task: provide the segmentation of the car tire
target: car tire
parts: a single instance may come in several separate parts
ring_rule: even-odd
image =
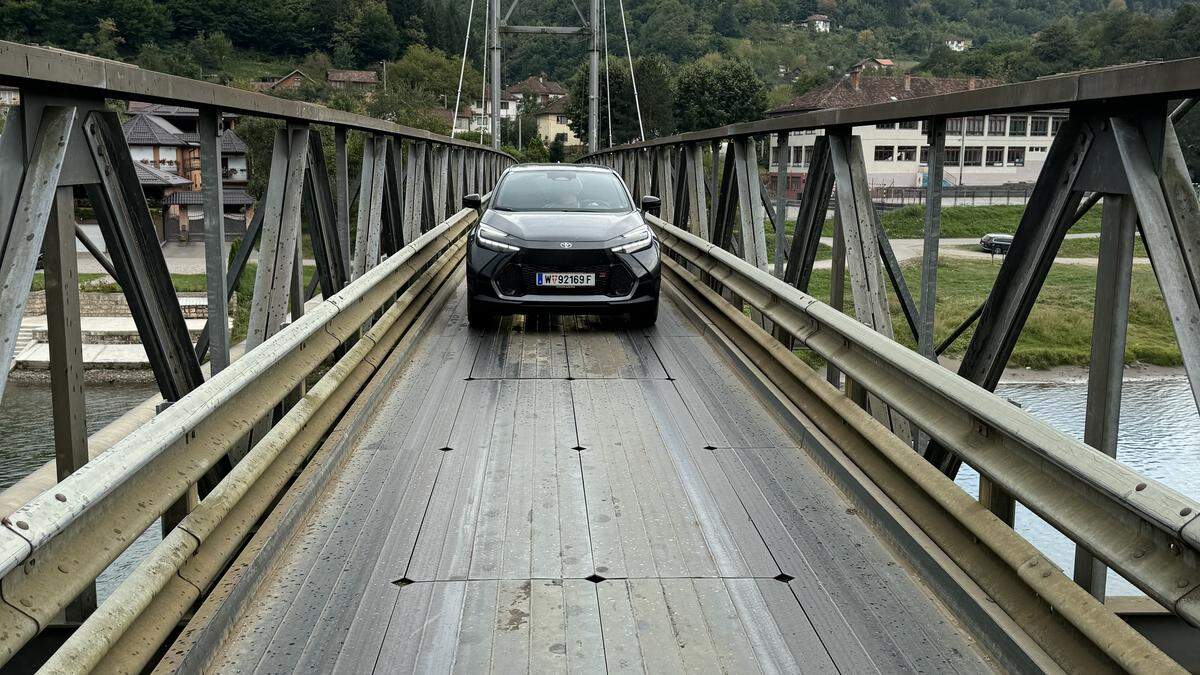
[[[479,329],[486,329],[491,327],[495,320],[495,315],[484,308],[481,303],[473,299],[468,299],[467,308],[468,323],[471,327]]]
[[[652,326],[656,323],[658,315],[659,305],[657,297],[654,302],[647,306],[636,309],[630,313],[631,324],[635,327],[644,328]]]

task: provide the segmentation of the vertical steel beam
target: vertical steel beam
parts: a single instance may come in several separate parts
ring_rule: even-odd
[[[404,202],[404,238],[407,243],[419,236],[422,230],[423,211],[424,205],[426,149],[428,145],[423,141],[409,140],[407,144],[407,160],[405,168]],[[486,167],[485,183],[491,185],[491,162]]]
[[[833,242],[831,256],[830,298],[829,302],[830,306],[839,311],[843,311],[845,296],[844,283],[846,264],[846,251],[843,226],[840,211],[835,211],[834,220]],[[827,362],[826,375],[828,382],[837,389],[841,389],[841,371],[831,362]]]
[[[357,216],[356,238],[352,271],[352,278],[357,279],[378,263],[382,214],[383,178],[386,155],[386,140],[376,135],[364,138]]]
[[[304,201],[317,276],[323,298],[329,298],[347,283],[346,272],[342,265],[342,251],[345,247],[340,241],[340,233],[336,222],[335,209],[322,142],[319,132],[311,130],[308,138],[309,156],[304,192]]]
[[[70,134],[76,115],[76,108],[46,107],[43,112],[34,142],[26,165],[23,158],[2,157],[5,170],[25,163],[23,179],[18,174],[12,179],[19,182],[10,219],[0,223],[0,234],[7,234],[0,242],[0,305],[5,310],[0,313],[0,384],[0,397],[2,397],[10,366],[15,353],[16,340],[35,270],[53,204]],[[14,124],[6,127],[6,134],[20,126]]]
[[[760,183],[755,141],[751,136],[733,140],[739,224],[743,258],[761,270],[767,263],[765,240],[765,213],[759,191]]]
[[[240,241],[238,251],[229,265],[226,277],[228,281],[226,291],[227,302],[235,293],[241,277],[253,253],[262,229],[263,215],[263,210],[260,203],[247,230]],[[209,345],[208,330],[209,319],[197,340],[196,347],[197,358],[202,361],[207,353]]]
[[[254,348],[279,331],[287,312],[295,281],[303,190],[308,158],[309,128],[305,125],[289,125],[288,129],[277,132],[274,144],[271,177],[265,200],[263,231],[246,342],[247,350]]]
[[[1200,212],[1173,126],[1168,123],[1161,175],[1155,168],[1147,138],[1133,121],[1114,117],[1110,122],[1140,220],[1145,245],[1169,312],[1195,401],[1200,409]]]
[[[83,374],[83,364],[79,304],[79,283],[75,245],[74,188],[60,187],[55,190],[54,204],[43,243],[48,336],[50,355],[50,371],[57,478],[60,482],[89,461]],[[71,622],[84,620],[96,607],[95,584],[91,583],[66,609],[66,619]]]
[[[940,239],[940,226],[944,173],[945,145],[945,118],[934,118],[927,121],[927,132],[929,147],[927,178],[927,195],[925,209],[925,227],[922,258],[922,269],[920,287],[920,318],[918,336],[918,352],[936,362],[934,342],[937,270]]]
[[[888,337],[894,337],[886,292],[882,280],[876,216],[870,194],[860,138],[851,134],[849,128],[834,130],[828,134],[833,168],[838,188],[838,209],[841,219],[856,317],[860,322]],[[899,437],[908,442],[912,436],[908,422],[875,396],[869,394],[866,398],[871,414]]]
[[[787,202],[786,193],[789,176],[790,160],[790,149],[788,145],[790,134],[786,132],[781,132],[776,136],[777,159],[774,232],[775,254],[773,272],[776,277],[783,278],[785,274],[788,244],[786,232],[787,212]]]
[[[807,293],[832,193],[834,184],[828,136],[820,135],[815,139],[802,195],[784,275],[784,281]],[[840,245],[839,236],[834,236],[835,246]]]
[[[218,373],[229,365],[229,337],[226,270],[226,259],[224,253],[224,208],[223,204],[221,151],[222,113],[215,108],[203,107],[198,110],[197,128],[200,146],[202,206],[205,225],[205,261],[208,316],[220,320],[208,322],[210,347],[210,376]]]
[[[339,247],[339,252],[342,262],[342,267],[347,277],[351,268],[351,262],[349,216],[350,205],[349,172],[347,141],[347,128],[338,126],[334,131],[336,186],[336,213]]]
[[[1084,442],[1111,457],[1116,457],[1132,270],[1133,251],[1137,222],[1137,213],[1132,199],[1125,196],[1109,194],[1104,197],[1099,258],[1098,262],[1087,405],[1084,430]],[[1101,602],[1105,601],[1106,567],[1083,547],[1076,545],[1074,580]]]
[[[704,148],[698,143],[690,143],[684,146],[684,157],[683,162],[687,167],[687,184],[688,202],[687,229],[691,232],[706,239],[711,239],[712,233],[706,189],[707,182],[704,167]]]

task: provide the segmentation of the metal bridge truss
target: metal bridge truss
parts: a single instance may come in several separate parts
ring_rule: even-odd
[[[1200,92],[1196,62],[1176,62],[1077,75],[887,105],[810,113],[624,146],[588,158],[618,168],[635,193],[666,196],[661,220],[651,219],[663,245],[666,288],[700,314],[714,341],[747,372],[761,373],[762,396],[777,399],[813,455],[845,492],[904,514],[869,513],[893,547],[925,549],[908,557],[932,587],[986,643],[997,634],[987,627],[1017,624],[1037,667],[1167,672],[1177,665],[1103,605],[1102,565],[1111,567],[1191,625],[1200,625],[1200,505],[1113,460],[1134,228],[1140,227],[1170,309],[1194,391],[1200,382],[1200,213],[1167,113],[1167,101]],[[0,533],[0,660],[8,660],[43,630],[65,619],[77,628],[46,669],[138,671],[154,660],[179,623],[215,586],[263,518],[297,518],[270,509],[317,447],[350,432],[342,413],[393,350],[412,340],[461,279],[465,236],[477,214],[454,208],[466,192],[487,192],[510,158],[481,147],[371,119],[49,50],[0,43],[0,82],[20,86],[23,104],[0,137],[1,339],[6,368],[39,249],[45,250],[59,481],[4,518]],[[939,206],[936,186],[929,200],[925,264],[917,306],[905,286],[870,199],[856,123],[930,119],[931,174],[941,173],[946,117],[1049,108],[1072,111],[1057,139],[971,343],[960,377],[930,362]],[[245,355],[221,367],[227,345],[214,325],[201,345],[190,344],[119,129],[105,99],[147,100],[199,108],[203,165],[212,175],[221,112],[279,118],[266,194],[227,278],[238,278],[256,241],[260,252]],[[1104,222],[1086,446],[991,394],[1067,228],[1089,193],[1103,196]],[[90,458],[83,423],[72,203],[74,187],[84,185],[110,246],[112,273],[128,297],[167,404],[152,420]],[[761,136],[823,128],[793,237],[783,235],[784,205],[772,202],[758,174]],[[1018,500],[1080,545],[1074,581],[1011,528]],[[100,608],[94,608],[93,579],[160,517],[166,537]],[[834,186],[838,192],[832,296],[828,305],[806,294],[821,228]],[[305,311],[297,245],[305,222],[314,247],[322,302]],[[893,284],[922,354],[892,342],[887,283]],[[349,132],[365,137],[356,219],[350,227]],[[229,295],[220,248],[212,245],[210,303],[217,308]],[[961,461],[986,477],[978,502],[950,480]],[[768,274],[764,220],[772,221],[782,261]],[[318,127],[333,127],[335,171],[328,173]],[[796,356],[794,348],[808,349],[829,364],[822,376]],[[219,181],[205,180],[207,214],[219,214]],[[858,320],[842,315],[847,268]],[[902,519],[915,525],[904,533],[887,525]],[[308,464],[310,474],[337,469]],[[207,351],[213,375],[199,364]]]
[[[94,578],[145,529],[162,516],[168,556],[177,564],[144,599],[157,598],[138,629],[172,627],[213,580],[306,456],[333,425],[342,409],[462,259],[462,235],[476,214],[458,207],[464,194],[487,191],[512,158],[480,146],[378,120],[56,51],[0,42],[0,81],[20,88],[22,105],[8,113],[0,145],[0,365],[7,374],[39,252],[44,250],[58,479],[63,480],[44,500],[6,518],[0,534],[4,570],[1,661],[61,616],[78,623],[95,609]],[[197,108],[200,142],[210,317],[225,317],[235,286],[257,247],[258,257],[244,357],[230,364],[228,326],[212,320],[193,346],[112,99],[156,102]],[[102,454],[94,447],[90,464],[84,405],[75,239],[80,237],[124,291],[165,404],[155,421]],[[226,269],[221,195],[219,137],[223,112],[281,120],[275,133],[267,188],[234,258]],[[75,225],[76,195],[87,194],[109,250],[106,258]],[[362,136],[363,159],[357,183],[357,218],[351,220],[349,134]],[[316,264],[313,287],[302,287],[301,234],[309,235]],[[309,374],[332,355],[335,364],[310,390],[305,385]],[[133,603],[120,609],[117,637],[136,616]],[[332,176],[321,131],[332,132],[334,152]],[[318,289],[325,301],[305,315],[305,303]],[[148,659],[155,652],[130,649]]]

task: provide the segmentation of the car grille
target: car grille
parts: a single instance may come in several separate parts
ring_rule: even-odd
[[[521,296],[528,294],[549,295],[605,295],[611,297],[623,297],[631,292],[635,279],[625,265],[619,262],[603,265],[577,266],[565,266],[561,265],[549,266],[515,262],[509,264],[496,275],[495,279],[501,291],[506,295]],[[546,272],[591,273],[596,274],[596,283],[595,287],[570,288],[536,287],[536,274]]]

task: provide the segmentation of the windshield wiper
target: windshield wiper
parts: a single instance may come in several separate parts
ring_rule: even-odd
[[[496,211],[511,212],[515,210],[508,207],[502,206],[493,206],[491,209]]]

